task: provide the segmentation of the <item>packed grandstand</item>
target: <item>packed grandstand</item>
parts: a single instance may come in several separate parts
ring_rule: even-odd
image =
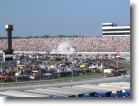
[[[113,52],[117,51],[124,52],[130,52],[130,36],[79,36],[75,37],[57,37],[37,38],[24,38],[12,39],[13,49],[16,51],[43,51],[50,52],[58,47],[59,43],[62,42],[68,41],[72,42],[73,49],[74,47],[77,52]],[[0,50],[3,50],[7,48],[7,39],[0,39]]]

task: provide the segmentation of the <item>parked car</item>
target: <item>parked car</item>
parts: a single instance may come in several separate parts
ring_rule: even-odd
[[[46,79],[50,79],[59,77],[59,74],[57,70],[53,68],[51,70],[50,68],[47,72],[43,74],[43,78]]]
[[[111,77],[120,76],[121,74],[121,73],[117,71],[118,72],[113,72],[106,77]]]
[[[29,76],[25,75],[18,75],[20,76],[16,76],[15,79],[17,79],[19,81],[26,81],[30,80]]]
[[[14,80],[9,76],[2,76],[1,74],[0,79],[0,83],[5,82],[12,82]]]

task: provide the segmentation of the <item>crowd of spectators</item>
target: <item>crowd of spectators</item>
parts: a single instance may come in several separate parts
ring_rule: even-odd
[[[39,38],[26,38],[12,39],[12,46],[15,51],[41,51],[50,52],[58,47],[59,43],[62,42],[68,41],[72,42],[73,46],[77,52],[113,52],[117,51],[124,52],[130,52],[130,36],[99,36],[95,37],[85,36],[84,37],[80,36],[81,37],[77,36],[79,37],[57,37]],[[7,48],[7,39],[0,39],[0,50],[3,50]]]

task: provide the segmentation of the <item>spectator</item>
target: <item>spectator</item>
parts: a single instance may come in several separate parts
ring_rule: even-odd
[[[69,41],[73,43],[73,45],[77,52],[114,52],[118,51],[123,52],[130,52],[130,36],[106,36],[94,37],[86,36],[84,37],[56,37],[50,38],[52,37],[46,38],[31,38],[27,39],[23,38],[17,39],[12,39],[13,47],[14,50],[17,51],[41,51],[50,52],[58,47],[58,46],[60,42]],[[7,39],[0,39],[0,50],[3,50],[7,48]]]

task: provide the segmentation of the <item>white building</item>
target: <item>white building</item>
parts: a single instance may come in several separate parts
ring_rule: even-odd
[[[116,25],[118,24],[110,23],[102,23],[102,35],[108,36],[112,35],[115,36],[119,36],[117,35],[122,36],[120,35],[124,36],[122,35],[128,35],[129,37],[130,33],[130,25],[120,26]]]

